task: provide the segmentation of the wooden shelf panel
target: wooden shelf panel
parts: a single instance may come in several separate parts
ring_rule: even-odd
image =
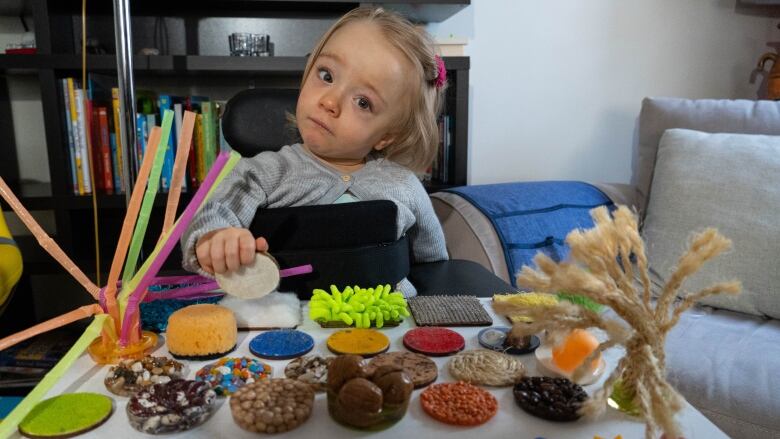
[[[136,72],[218,73],[227,74],[239,73],[262,74],[297,74],[303,72],[306,64],[306,57],[245,57],[180,55],[158,56],[138,56],[133,57],[133,67]],[[81,69],[82,58],[78,55],[0,55],[0,70],[9,73],[31,74],[40,69],[71,70]],[[92,71],[116,71],[115,55],[87,55],[87,70]],[[470,66],[470,58],[465,57],[443,57],[448,70],[468,70]]]

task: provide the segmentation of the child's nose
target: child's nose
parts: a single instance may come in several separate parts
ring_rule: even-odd
[[[322,108],[333,116],[337,118],[340,113],[339,98],[336,92],[330,91],[323,94],[321,98],[319,103]]]

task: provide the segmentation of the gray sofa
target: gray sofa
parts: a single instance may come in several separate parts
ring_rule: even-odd
[[[669,335],[666,346],[669,379],[693,405],[732,438],[780,438],[780,320],[707,306],[699,306],[688,311]],[[639,120],[638,160],[633,171],[633,185],[594,184],[616,203],[634,206],[642,218],[646,217],[650,204],[659,143],[667,129],[680,128],[711,133],[741,133],[780,136],[780,102],[760,101],[694,100],[663,98],[644,99]],[[455,193],[441,192],[432,195],[434,207],[444,227],[451,257],[478,262],[509,283],[512,269],[508,267],[501,240],[489,219],[475,206]],[[776,259],[762,262],[777,275],[780,265]],[[780,205],[767,207],[780,215]],[[771,236],[769,240],[780,243],[780,236]],[[773,252],[780,255],[780,245]]]

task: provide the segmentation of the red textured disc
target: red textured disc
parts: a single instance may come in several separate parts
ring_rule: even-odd
[[[411,351],[430,356],[442,356],[451,355],[464,349],[465,345],[465,341],[463,337],[456,332],[446,328],[438,327],[419,327],[409,331],[404,335],[403,340],[405,347]]]

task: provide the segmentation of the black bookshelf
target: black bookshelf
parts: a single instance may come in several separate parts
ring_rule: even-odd
[[[81,0],[30,0],[34,23],[38,53],[33,55],[0,55],[0,173],[30,211],[51,211],[56,232],[51,235],[81,269],[94,278],[94,240],[92,228],[92,196],[75,196],[70,187],[67,134],[62,115],[62,100],[57,81],[68,76],[80,78],[82,58],[73,35],[81,10]],[[297,87],[306,62],[304,56],[240,57],[198,55],[197,21],[202,18],[219,17],[248,17],[283,18],[336,17],[361,4],[353,1],[239,0],[212,1],[198,0],[161,2],[149,0],[133,0],[131,4],[131,16],[184,16],[185,34],[177,36],[186,48],[186,55],[134,56],[133,64],[137,88],[145,88],[145,82],[180,80],[188,83],[235,87],[236,94],[250,82],[258,88]],[[14,75],[35,76],[40,86],[48,163],[40,163],[48,169],[52,184],[20,181],[15,141],[25,133],[14,133],[7,78]],[[446,111],[453,119],[453,145],[449,183],[434,181],[427,184],[429,192],[467,183],[468,96],[470,59],[466,57],[444,57],[450,83],[447,94]],[[98,193],[97,198],[100,219],[102,271],[108,271],[125,209],[125,194],[107,195]],[[395,0],[386,4],[420,21],[442,21],[468,5],[470,0]],[[27,275],[65,273],[41,248],[32,237],[20,237]],[[112,1],[98,2],[88,2],[88,20],[94,21],[104,34],[113,32]],[[163,216],[166,194],[157,197],[144,248],[147,255],[153,247]],[[87,71],[111,75],[117,71],[115,55],[91,55],[87,57]],[[163,270],[174,270],[180,266],[180,254],[173,252]],[[185,206],[191,195],[183,193],[179,209]],[[0,202],[4,211],[10,210],[6,203]]]

